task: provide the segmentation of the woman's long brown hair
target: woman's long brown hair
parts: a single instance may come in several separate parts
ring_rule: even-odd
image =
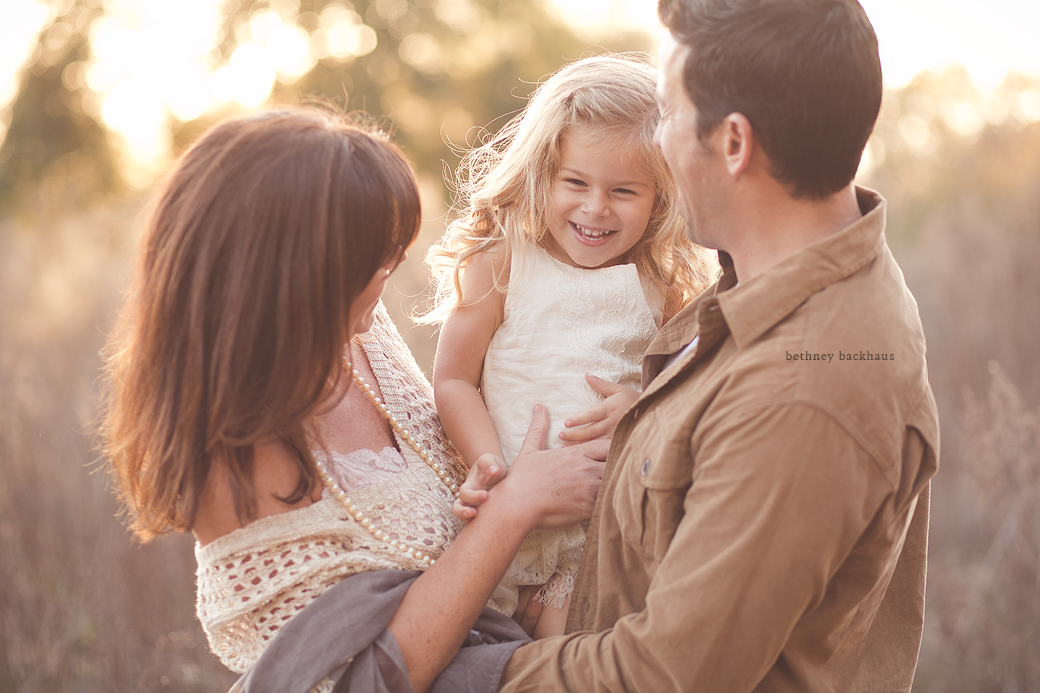
[[[141,242],[135,276],[126,303],[105,350],[107,364],[100,430],[103,447],[137,535],[145,541],[162,532],[192,529],[204,486],[215,459],[228,466],[236,514],[243,523],[255,518],[256,494],[252,479],[253,446],[262,440],[279,439],[297,460],[299,484],[286,502],[298,502],[318,484],[306,422],[330,398],[342,370],[338,366],[346,338],[350,306],[377,271],[412,243],[422,214],[415,180],[400,152],[380,133],[351,125],[341,117],[315,110],[270,111],[215,126],[182,155],[156,197]]]

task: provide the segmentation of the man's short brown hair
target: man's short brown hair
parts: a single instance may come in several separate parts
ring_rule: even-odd
[[[878,115],[882,94],[882,78],[876,35],[862,7],[854,0],[659,0],[659,18],[678,42],[690,49],[684,67],[684,86],[698,113],[698,137],[703,140],[730,113],[739,112],[748,118],[772,166],[771,175],[789,187],[794,197],[821,199],[847,186],[854,177],[863,151]]]

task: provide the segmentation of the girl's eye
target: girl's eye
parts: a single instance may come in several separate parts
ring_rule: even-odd
[[[581,186],[585,186],[585,182],[579,179],[570,178],[566,178],[565,182],[572,185]]]
[[[630,189],[619,188],[615,190],[615,192],[623,194],[632,195],[636,195],[635,191]]]

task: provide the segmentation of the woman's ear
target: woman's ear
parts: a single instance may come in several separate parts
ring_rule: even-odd
[[[747,117],[737,111],[725,117],[720,127],[722,152],[729,174],[735,178],[739,178],[748,167],[751,161],[754,144],[754,136],[751,124]]]

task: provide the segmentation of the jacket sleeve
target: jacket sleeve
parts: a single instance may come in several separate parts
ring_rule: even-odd
[[[897,479],[877,463],[837,421],[814,406],[796,402],[759,408],[710,426],[689,446],[696,454],[689,486],[676,489],[631,488],[641,483],[638,471],[621,467],[611,502],[631,506],[623,513],[617,504],[603,509],[623,524],[627,515],[640,527],[620,528],[626,552],[656,565],[642,610],[620,618],[608,631],[576,633],[529,644],[515,652],[502,675],[500,690],[512,692],[538,690],[644,692],[683,691],[751,692],[780,660],[790,639],[803,636],[819,644],[814,654],[823,663],[855,629],[864,627],[884,592],[913,511],[912,498],[895,507]],[[654,556],[654,493],[682,493],[682,517],[662,556]],[[622,462],[643,459],[640,449],[622,451]]]

